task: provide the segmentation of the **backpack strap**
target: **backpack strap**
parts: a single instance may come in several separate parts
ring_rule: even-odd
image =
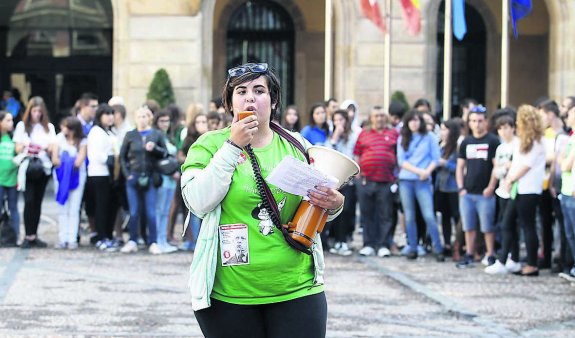
[[[306,160],[309,165],[310,161],[309,156],[303,145],[292,135],[286,130],[275,122],[271,122],[270,124],[270,128],[293,145],[303,154],[306,159]]]

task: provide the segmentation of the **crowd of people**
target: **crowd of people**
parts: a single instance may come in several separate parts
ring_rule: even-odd
[[[512,273],[533,277],[546,267],[575,276],[575,205],[573,171],[575,137],[570,136],[575,125],[575,97],[567,97],[559,104],[549,99],[540,99],[532,105],[523,105],[516,109],[508,107],[490,113],[473,99],[463,100],[459,116],[439,123],[428,100],[420,99],[411,108],[395,100],[388,107],[372,106],[367,120],[360,122],[360,109],[356,102],[347,99],[340,104],[335,98],[312,104],[306,116],[294,105],[287,106],[276,122],[289,131],[298,132],[311,144],[330,147],[357,161],[361,169],[360,175],[340,189],[345,201],[341,215],[327,225],[322,234],[323,248],[333,254],[345,256],[353,255],[352,236],[356,228],[356,208],[359,207],[363,246],[358,251],[360,255],[385,257],[400,254],[411,260],[430,254],[441,263],[451,256],[459,269],[469,267],[480,261],[488,274]],[[170,253],[179,250],[194,250],[202,220],[188,210],[182,200],[179,170],[166,173],[158,165],[159,160],[168,159],[180,165],[185,162],[189,149],[203,133],[229,126],[232,122],[220,99],[214,99],[205,113],[201,105],[191,104],[185,112],[173,103],[162,110],[154,100],[147,101],[128,118],[122,97],[114,97],[104,104],[90,92],[82,95],[68,116],[60,120],[58,128],[51,124],[43,98],[35,96],[26,103],[18,103],[8,91],[4,96],[5,111],[0,112],[0,196],[9,210],[14,231],[22,248],[47,247],[37,235],[46,187],[52,179],[59,208],[59,236],[55,248],[74,250],[79,246],[81,214],[85,212],[90,243],[103,251],[136,252],[145,245],[152,254]],[[190,222],[183,241],[177,240],[174,227],[180,214]],[[20,237],[20,215],[17,204],[20,191],[24,198],[23,221],[25,233]],[[398,224],[406,235],[406,245],[401,248],[394,242]],[[526,259],[519,256],[524,240]]]

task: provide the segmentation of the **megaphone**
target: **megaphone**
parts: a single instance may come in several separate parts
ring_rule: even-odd
[[[361,171],[359,166],[356,162],[339,152],[333,149],[321,146],[311,146],[308,150],[311,165],[315,169],[324,174],[332,176],[338,179],[338,190]],[[308,248],[312,246],[316,234],[322,232],[328,217],[327,210],[317,206],[312,205],[308,200],[302,200],[298,208],[292,221],[287,224],[288,233],[290,237]]]

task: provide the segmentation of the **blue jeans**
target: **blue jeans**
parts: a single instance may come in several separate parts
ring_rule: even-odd
[[[18,198],[18,193],[15,187],[8,187],[0,186],[0,198],[3,206],[4,197],[6,194],[8,204],[8,208],[12,222],[12,226],[16,234],[16,238],[20,237],[19,236],[20,222],[20,217],[17,206]]]
[[[404,211],[408,240],[408,244],[411,252],[417,252],[417,228],[415,216],[415,199],[418,202],[427,228],[427,233],[432,239],[434,249],[436,253],[443,253],[443,247],[440,240],[436,219],[434,212],[433,197],[433,189],[432,185],[429,181],[411,180],[400,180],[399,187],[401,201]]]
[[[563,195],[561,198],[561,207],[563,212],[564,222],[564,230],[566,239],[571,250],[572,256],[575,261],[575,199],[573,196],[569,196]]]
[[[496,202],[495,195],[487,198],[480,194],[468,194],[470,193],[460,196],[459,204],[460,210],[460,216],[462,221],[463,229],[466,232],[476,230],[477,226],[477,218],[479,217],[481,231],[484,233],[491,233],[495,231],[494,220],[495,222],[495,210]]]
[[[175,189],[172,188],[160,187],[157,191],[156,226],[157,224],[157,241],[158,245],[163,246],[167,246],[167,228],[170,206],[174,195]]]
[[[150,179],[147,187],[140,187],[138,181],[138,174],[132,174],[133,178],[126,181],[126,189],[130,214],[129,226],[130,240],[137,242],[139,235],[139,204],[140,198],[144,201],[145,205],[146,221],[148,232],[147,240],[148,244],[157,243],[156,222],[156,202],[157,188],[154,187]]]

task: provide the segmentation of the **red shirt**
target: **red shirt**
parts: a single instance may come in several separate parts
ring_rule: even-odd
[[[369,131],[365,130],[360,133],[353,154],[359,156],[359,163],[361,170],[361,175],[371,181],[380,182],[392,182],[395,180],[394,171],[396,164],[396,152],[397,140],[399,136],[398,132],[394,129],[384,129],[379,132],[374,130]]]

